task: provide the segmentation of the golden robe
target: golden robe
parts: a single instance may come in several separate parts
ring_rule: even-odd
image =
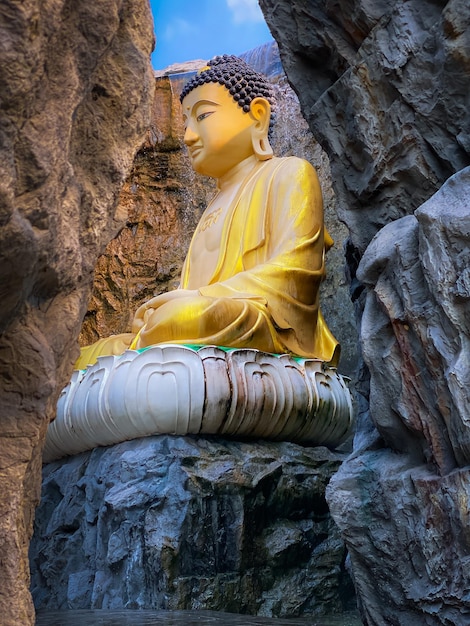
[[[205,254],[199,243],[201,231],[210,226],[211,205],[202,217],[194,234],[182,272],[180,289],[191,290],[191,295],[166,302],[152,312],[131,346],[139,348],[158,343],[209,344],[230,347],[248,347],[276,353],[289,353],[299,356],[317,358],[337,366],[340,347],[325,323],[319,307],[319,286],[325,275],[324,260],[326,250],[333,244],[324,226],[321,190],[315,170],[307,161],[294,157],[286,157],[257,162],[241,183],[229,207],[224,207],[224,219],[217,261],[210,270],[211,278],[202,282],[198,272],[191,271],[197,255]],[[101,340],[92,351],[94,361],[98,354],[110,354],[106,347],[107,340]],[[128,335],[120,336],[129,342]]]

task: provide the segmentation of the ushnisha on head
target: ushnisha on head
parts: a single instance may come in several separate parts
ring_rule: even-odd
[[[240,140],[237,146],[229,145],[231,140],[227,123],[240,131],[240,136],[234,131],[233,138],[250,135],[250,151],[260,160],[269,159],[274,155],[268,139],[270,128],[273,122],[272,108],[274,103],[274,93],[271,85],[265,76],[255,71],[241,59],[232,55],[217,56],[210,61],[184,86],[180,98],[183,108],[183,115],[186,127],[185,140],[191,155],[203,151],[207,154],[215,133],[219,135],[218,144],[222,141],[221,135],[225,137],[227,148],[240,149]],[[198,109],[199,103],[209,102],[215,105],[213,110],[204,106]],[[196,171],[213,176],[214,174],[198,170],[197,159],[193,159],[193,166]],[[205,123],[201,121],[216,112],[216,117]],[[225,117],[225,126],[221,128],[223,114]]]

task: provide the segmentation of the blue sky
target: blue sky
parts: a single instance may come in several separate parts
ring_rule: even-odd
[[[257,0],[150,0],[154,18],[156,38],[156,48],[152,56],[153,69],[163,69],[171,64],[200,59],[207,60],[218,54],[240,54],[271,40],[272,37],[262,15]]]

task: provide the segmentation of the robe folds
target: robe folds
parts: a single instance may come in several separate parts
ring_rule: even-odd
[[[333,243],[324,226],[321,189],[315,170],[307,161],[294,157],[275,158],[258,162],[242,181],[229,206],[224,207],[219,250],[204,280],[192,267],[204,252],[201,234],[210,222],[211,204],[202,217],[192,239],[182,272],[180,289],[188,290],[188,297],[180,297],[153,308],[144,325],[131,345],[138,348],[164,342],[256,348],[265,352],[282,353],[320,359],[335,366],[339,356],[339,346],[326,324],[319,307],[319,286],[325,275],[325,252]],[[110,339],[98,341],[93,355],[90,350],[86,358],[96,360],[97,354],[117,353],[110,346]],[[122,335],[124,343],[134,336]]]

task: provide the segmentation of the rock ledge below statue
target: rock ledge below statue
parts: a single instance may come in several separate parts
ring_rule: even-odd
[[[164,436],[140,438],[45,465],[42,501],[36,516],[36,529],[31,548],[32,589],[36,607],[49,609],[74,608],[144,608],[178,610],[211,610],[284,617],[341,611],[354,595],[344,565],[346,553],[340,535],[330,516],[324,495],[326,486],[344,457],[323,447],[309,448],[286,442],[234,442],[216,438]]]

